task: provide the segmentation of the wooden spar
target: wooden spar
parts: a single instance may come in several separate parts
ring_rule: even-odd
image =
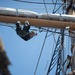
[[[21,21],[21,22],[23,25],[25,21],[29,21],[30,23],[30,25],[34,26],[43,27],[47,27],[56,28],[65,29],[65,27],[70,26],[70,28],[74,30],[75,28],[75,22],[70,22],[62,21],[48,20],[35,18],[31,18],[19,17],[15,16],[17,17],[11,16],[6,16],[0,15],[0,22],[7,23],[11,23],[15,24],[17,21]]]

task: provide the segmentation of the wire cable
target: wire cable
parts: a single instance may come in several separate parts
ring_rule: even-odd
[[[43,50],[45,43],[48,32],[47,30],[45,37],[42,47],[38,60],[36,67],[34,74],[35,75],[36,75],[36,73],[39,63]]]
[[[48,37],[54,33],[58,34],[62,34],[59,32],[58,32],[50,30],[44,28],[40,28],[43,29],[43,32],[48,32],[46,31],[51,32],[53,32],[51,34],[46,37]],[[15,26],[10,26],[2,24],[0,26],[4,26],[9,27],[15,30]],[[74,36],[71,36],[66,33],[65,32],[64,36],[72,37],[75,38]],[[29,30],[40,31],[37,29],[31,29]]]
[[[52,0],[52,1],[54,5],[54,0]]]
[[[26,3],[37,4],[45,4],[42,2],[34,2],[30,1],[18,0],[12,0],[14,1]],[[51,3],[44,3],[48,5],[49,4],[49,5],[52,4],[56,4],[54,3],[53,2]],[[61,3],[56,3],[59,5],[63,4]]]
[[[13,29],[16,30],[14,28],[16,27],[14,26],[10,26],[2,24],[0,24],[0,26],[4,26],[9,27]]]
[[[54,35],[56,34],[54,32],[53,36],[55,44],[56,44],[56,40]]]
[[[36,73],[40,60],[43,50],[46,40],[48,33],[49,27],[48,29],[45,36],[43,44],[41,50],[38,60],[34,73],[34,75],[36,75]],[[45,0],[43,0],[43,1],[45,8],[47,15],[48,17],[48,13],[47,8],[45,2]]]
[[[53,13],[55,13],[61,8],[63,4],[61,4],[58,9],[55,9],[57,10]]]
[[[54,13],[57,3],[57,0],[56,1],[54,6],[53,13]]]

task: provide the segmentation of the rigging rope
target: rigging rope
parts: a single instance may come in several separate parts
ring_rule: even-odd
[[[57,0],[56,0],[55,7],[54,5],[53,13],[56,13],[62,5],[60,6],[59,7],[55,12],[56,3],[57,5]],[[55,36],[53,34],[54,41],[56,45],[56,43]],[[52,1],[53,1],[54,0],[52,0]]]
[[[48,37],[54,33],[60,34],[62,33],[50,30],[44,28],[40,28],[44,30],[43,32],[48,32],[46,31],[51,32],[53,32],[51,34],[46,37]],[[15,26],[10,26],[2,24],[0,26],[3,26],[10,27],[15,30]],[[70,36],[66,33],[65,32],[64,36],[73,37],[75,36]],[[40,31],[36,29],[35,29],[31,29],[29,30]]]
[[[62,4],[61,4],[58,9],[53,13],[55,13],[64,5]]]
[[[54,5],[54,0],[52,0],[52,1]]]
[[[35,75],[36,75],[36,73],[39,63],[43,50],[45,43],[47,36],[48,32],[47,30],[46,34],[42,47],[38,60],[36,67],[34,74]]]
[[[9,27],[13,29],[16,30],[14,29],[15,27],[16,26],[11,26],[2,24],[0,24],[0,26],[4,26]]]
[[[56,44],[56,40],[54,34],[55,34],[54,32],[53,36],[55,44]]]
[[[54,6],[53,13],[54,13],[57,3],[57,0],[56,1]]]
[[[18,0],[12,0],[14,1],[26,3],[37,4],[45,4],[42,2],[34,2],[30,1]],[[49,4],[56,4],[56,3],[52,2],[53,3],[44,3],[48,5]],[[57,3],[58,5],[61,5],[63,3]]]
[[[45,43],[47,36],[49,28],[48,29],[45,36],[43,44],[41,50],[38,60],[34,73],[34,75],[36,75],[36,73],[40,60],[43,50]],[[43,1],[45,8],[48,18],[49,17],[47,9],[45,2],[45,0],[43,0]]]

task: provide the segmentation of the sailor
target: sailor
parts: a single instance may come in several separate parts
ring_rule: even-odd
[[[26,41],[30,40],[32,38],[38,34],[33,31],[30,32],[29,29],[30,29],[30,25],[28,21],[25,21],[25,23],[23,27],[23,29],[20,21],[17,21],[16,26],[16,32],[20,37]]]

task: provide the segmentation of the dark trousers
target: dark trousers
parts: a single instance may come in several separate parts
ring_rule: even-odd
[[[26,41],[28,41],[30,39],[30,35],[28,33],[26,36],[22,37],[20,37]]]
[[[25,26],[25,24],[23,30],[27,30],[25,31],[29,32],[30,26],[31,25]]]

